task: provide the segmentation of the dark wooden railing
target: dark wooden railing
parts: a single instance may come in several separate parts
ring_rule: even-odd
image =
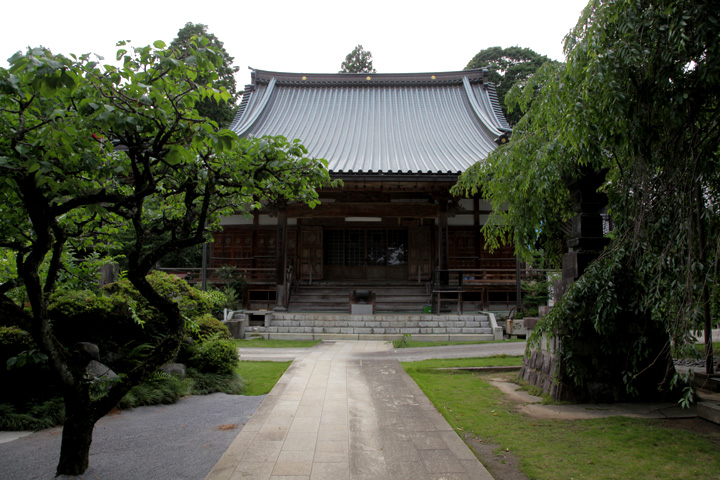
[[[462,308],[462,293],[479,293],[484,308],[489,307],[491,293],[516,294],[516,307],[521,306],[522,298],[522,282],[529,280],[546,280],[548,273],[557,272],[557,270],[522,268],[518,265],[514,268],[473,268],[438,270],[433,271],[432,286],[433,295],[437,303],[437,310],[443,302],[457,302],[459,312]],[[514,260],[516,259],[493,259],[497,260]]]
[[[275,284],[275,268],[259,268],[237,267],[237,273],[243,277],[248,285],[257,284]],[[160,268],[159,270],[178,276],[185,279],[190,283],[199,283],[202,279],[202,268]],[[212,284],[221,285],[228,283],[228,279],[224,279],[217,275],[215,268],[207,268],[207,281]]]

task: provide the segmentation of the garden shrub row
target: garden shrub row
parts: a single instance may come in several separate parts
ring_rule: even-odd
[[[174,361],[186,365],[186,375],[157,372],[130,391],[117,407],[126,408],[147,405],[173,403],[185,395],[221,392],[233,394],[242,394],[243,380],[233,371],[238,362],[237,349],[226,326],[215,317],[225,300],[221,292],[204,293],[190,286],[184,281],[162,272],[154,272],[147,278],[156,290],[177,302],[186,319],[187,335]],[[163,336],[164,317],[136,291],[128,280],[124,279],[101,288],[80,290],[60,290],[51,297],[50,308],[56,334],[60,340],[78,338],[98,346],[101,363],[116,371],[125,371],[140,360]],[[37,430],[61,423],[64,414],[60,386],[47,362],[47,357],[41,354],[29,333],[16,325],[0,325],[0,381],[3,386],[0,395],[0,430]]]

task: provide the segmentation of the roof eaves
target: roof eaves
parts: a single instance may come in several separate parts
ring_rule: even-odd
[[[500,127],[493,122],[484,109],[480,106],[469,82],[467,79],[463,79],[463,82],[468,100],[476,116],[482,123],[492,137],[498,137],[507,130],[503,127]]]
[[[368,172],[332,172],[331,170],[330,175],[332,179],[338,179],[346,181],[356,181],[358,180],[373,181],[447,181],[456,182],[461,172],[440,172],[424,173],[420,172],[406,173],[390,173]]]
[[[355,74],[347,73],[332,74],[277,72],[257,70],[253,71],[253,82],[258,85],[268,83],[273,79],[280,85],[306,86],[311,87],[338,86],[378,86],[401,85],[413,86],[422,85],[463,84],[463,78],[468,78],[469,83],[487,83],[487,72],[483,69],[474,69],[454,72],[398,73],[381,74],[375,73],[361,73]]]
[[[275,80],[273,78],[269,83],[259,104],[254,108],[249,113],[237,122],[239,123],[233,125],[233,129],[240,137],[255,124],[260,117],[274,93]]]

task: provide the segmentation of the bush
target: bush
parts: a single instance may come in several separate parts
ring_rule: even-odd
[[[142,383],[132,388],[123,398],[118,404],[118,408],[125,409],[151,405],[170,404],[177,402],[179,399],[192,393],[192,380],[187,378],[183,379],[175,375],[165,374],[158,372]]]
[[[241,297],[248,282],[238,268],[232,265],[225,265],[216,269],[216,274],[224,283],[230,289],[235,292],[235,296]],[[227,289],[225,291],[227,295]]]
[[[161,271],[153,271],[147,276],[148,281],[158,293],[176,302],[179,306],[181,313],[187,317],[192,318],[212,313],[213,305],[200,291],[192,287],[183,280]],[[147,323],[162,320],[160,312],[147,302],[126,278],[104,287],[107,292],[120,295],[125,298],[132,300],[134,311],[139,318]]]
[[[215,336],[204,340],[193,347],[193,353],[188,362],[188,366],[205,373],[224,373],[228,374],[233,372],[234,367],[238,364],[239,360],[236,346],[232,341]]]
[[[65,411],[62,397],[57,397],[36,405],[31,405],[22,412],[18,412],[15,406],[8,404],[0,404],[0,431],[36,431],[60,425],[64,422]]]
[[[57,380],[49,366],[46,355],[40,352],[28,332],[18,327],[11,326],[7,327],[0,327],[0,363],[0,402],[8,402],[14,405],[18,406],[33,402],[42,402],[57,394]]]
[[[208,314],[194,319],[197,329],[192,334],[193,339],[202,341],[204,339],[216,336],[223,339],[231,340],[232,336],[226,325],[217,319]]]
[[[116,370],[122,370],[134,361],[131,354],[140,345],[155,345],[165,334],[166,318],[146,301],[126,278],[96,291],[86,290],[57,292],[52,296],[50,309],[54,319],[56,336],[64,343],[71,345],[80,340],[97,344],[100,349],[101,361]],[[206,315],[212,311],[211,304],[198,290],[191,287],[183,280],[162,272],[152,272],[148,277],[148,281],[162,295],[178,303],[182,315],[191,318]]]
[[[223,291],[217,290],[208,290],[204,291],[200,291],[200,293],[211,305],[211,315],[218,315],[223,312],[223,308],[227,308],[227,297]]]
[[[119,349],[122,346],[144,335],[143,329],[133,318],[131,306],[127,298],[119,294],[108,294],[100,291],[82,290],[73,291],[67,290],[54,292],[51,298],[49,307],[54,323],[54,333],[63,343],[72,344],[80,340],[94,343],[98,345],[102,354]]]
[[[194,369],[188,369],[187,373],[193,379],[193,395],[205,395],[218,392],[234,395],[239,395],[243,393],[245,388],[245,383],[241,376],[234,372],[229,374],[225,373],[214,373],[200,372]]]
[[[0,360],[3,364],[1,368],[4,369],[6,360],[17,355],[21,352],[32,349],[35,345],[30,333],[16,326],[0,326]]]

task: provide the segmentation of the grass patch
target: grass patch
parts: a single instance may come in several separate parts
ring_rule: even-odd
[[[237,339],[233,340],[237,347],[242,348],[310,348],[318,344],[321,340],[289,340],[275,339],[254,338],[250,339]]]
[[[214,373],[202,372],[192,369],[188,369],[188,373],[193,380],[192,391],[192,395],[206,395],[219,392],[231,395],[240,395],[245,393],[245,381],[238,373],[234,372],[229,374],[225,373]]]
[[[50,428],[63,423],[65,410],[63,399],[59,397],[56,397],[41,403],[27,406],[26,412],[19,412],[12,404],[0,404],[0,431],[38,431],[46,428]]]
[[[525,339],[509,339],[503,340],[481,341],[428,341],[410,340],[412,339],[404,341],[404,346],[395,348],[407,348],[447,346],[458,345],[469,345],[480,344],[497,343],[520,342],[525,342]]]
[[[193,380],[189,378],[183,378],[173,375],[163,375],[155,374],[154,376],[135,386],[121,399],[117,406],[120,409],[124,409],[135,408],[141,406],[146,406],[164,404],[173,404],[183,397],[191,394],[193,387]]]
[[[292,361],[283,362],[261,361],[240,361],[235,370],[245,381],[245,386],[243,394],[249,396],[263,395],[269,393],[280,378],[290,365]]]
[[[403,362],[402,365],[406,371],[415,370],[433,370],[439,368],[464,367],[482,367],[505,366],[522,366],[522,356],[497,355],[490,357],[456,358],[448,359],[431,359],[412,362]]]
[[[503,451],[507,450],[520,458],[521,469],[529,478],[541,480],[570,479],[602,479],[615,480],[652,478],[657,480],[696,479],[717,479],[720,471],[720,458],[717,454],[720,443],[717,437],[670,427],[668,422],[618,417],[600,419],[568,421],[535,419],[518,414],[514,404],[507,400],[501,392],[487,383],[489,379],[499,377],[499,373],[485,374],[456,371],[433,370],[438,367],[463,366],[468,359],[451,360],[427,360],[420,362],[406,362],[402,365],[457,432],[464,436],[497,445]],[[504,365],[506,361],[518,357],[483,358],[486,363],[480,366]],[[515,374],[503,374],[510,380]]]

